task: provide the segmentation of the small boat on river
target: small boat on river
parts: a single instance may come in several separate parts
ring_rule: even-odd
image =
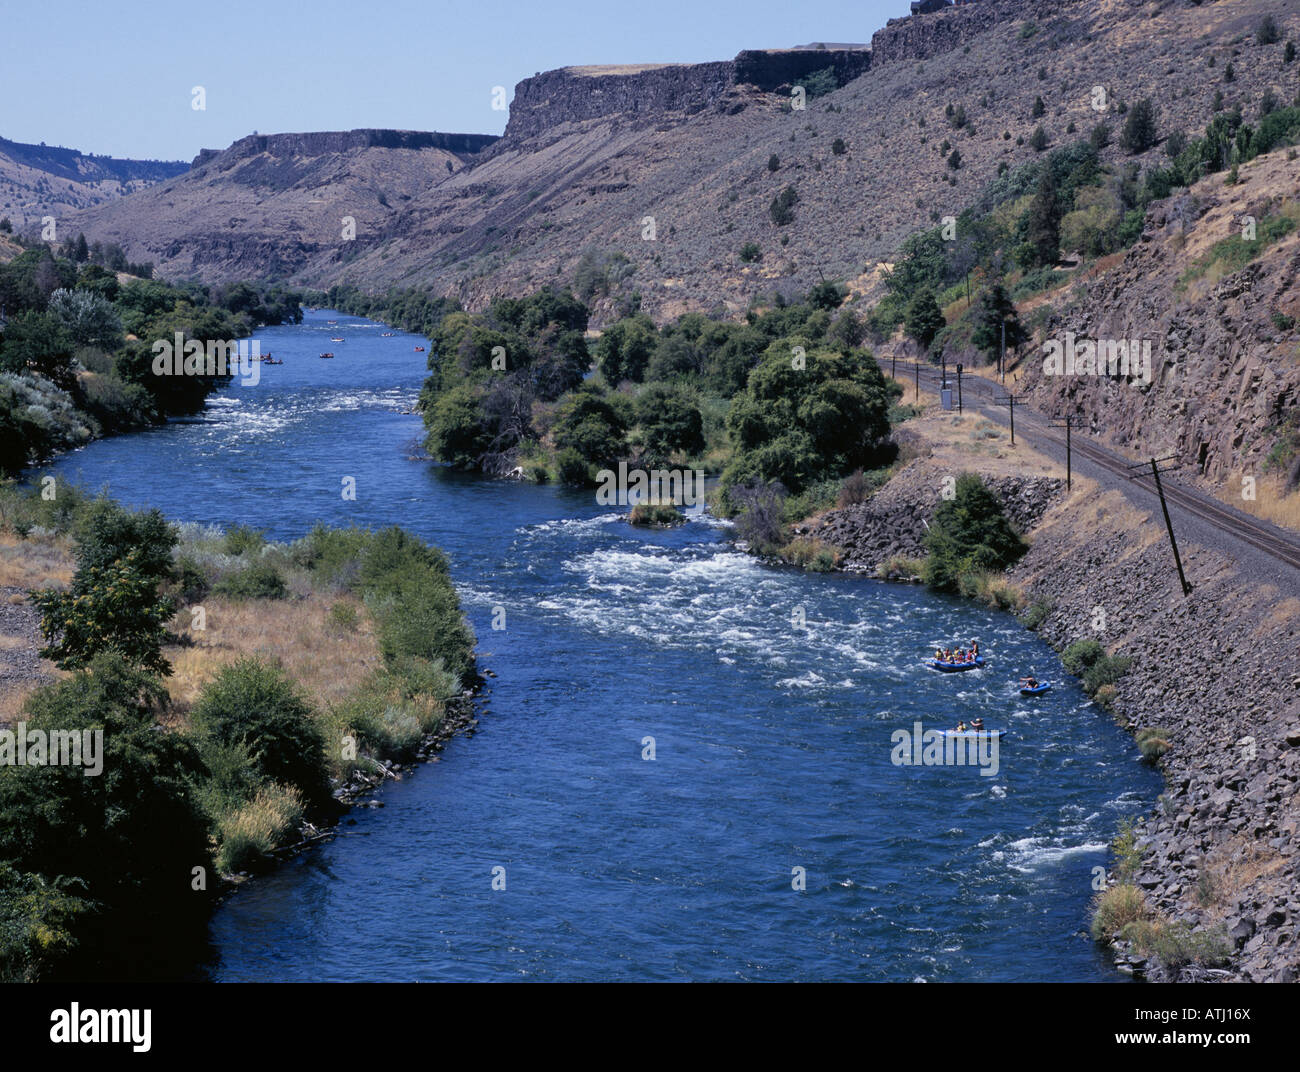
[[[929,667],[947,673],[968,671],[982,668],[985,664],[985,657],[977,656],[974,660],[961,662],[949,662],[934,660],[930,660]]]

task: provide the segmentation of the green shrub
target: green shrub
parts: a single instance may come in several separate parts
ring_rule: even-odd
[[[240,524],[226,530],[224,537],[223,546],[224,553],[233,556],[241,556],[247,553],[259,551],[265,544],[264,530],[256,530],[246,525]]]
[[[1222,930],[1194,931],[1185,923],[1172,923],[1165,919],[1141,917],[1121,927],[1121,937],[1132,944],[1135,950],[1145,956],[1154,956],[1169,973],[1175,974],[1183,967],[1193,963],[1209,967],[1218,966],[1229,962],[1232,946]]]
[[[279,571],[268,562],[257,562],[223,578],[214,585],[212,591],[216,594],[237,600],[256,599],[282,599],[286,594],[287,590],[285,582]]]
[[[309,805],[319,804],[329,796],[323,740],[309,706],[297,688],[279,667],[251,657],[223,666],[203,688],[192,712],[195,732],[221,746],[244,745],[257,775],[266,782],[276,782],[299,790]]]
[[[671,503],[638,503],[631,508],[628,519],[631,524],[641,526],[659,526],[663,527],[676,525],[682,523],[685,519],[680,510]]]
[[[1023,612],[1020,619],[1025,628],[1036,631],[1051,611],[1053,605],[1048,601],[1039,599],[1033,602]]]
[[[336,602],[330,607],[329,617],[332,624],[336,627],[346,632],[355,632],[359,624],[359,616],[356,605],[348,602]]]
[[[102,732],[101,775],[88,777],[84,750],[83,765],[0,766],[0,848],[4,861],[18,871],[83,878],[86,898],[112,908],[151,909],[171,918],[203,902],[190,891],[191,868],[207,859],[207,826],[190,786],[201,770],[199,757],[190,740],[159,729],[158,720],[167,698],[159,681],[113,654],[101,654],[85,669],[31,694],[24,708],[29,731]]]
[[[1062,662],[1069,672],[1081,678],[1084,689],[1091,695],[1096,694],[1103,687],[1113,686],[1130,668],[1132,661],[1129,657],[1107,655],[1103,646],[1094,639],[1088,638],[1076,642],[1068,647],[1062,655]]]
[[[79,895],[85,888],[81,879],[62,877],[48,879],[38,873],[20,872],[0,861],[0,983],[37,982],[77,947],[76,931],[82,916],[94,911],[94,904]]]
[[[177,564],[175,573],[176,589],[180,599],[185,605],[192,605],[201,601],[207,594],[210,589],[210,581],[206,572],[193,557],[186,555],[180,558]]]
[[[1119,883],[1100,892],[1094,900],[1091,933],[1094,940],[1100,942],[1108,940],[1111,936],[1122,932],[1133,923],[1147,918],[1152,913],[1141,890],[1133,884]]]
[[[83,668],[101,653],[112,652],[134,665],[159,673],[170,673],[170,665],[161,653],[167,635],[166,624],[176,609],[173,599],[158,594],[158,581],[141,567],[142,551],[130,550],[122,559],[105,564],[82,565],[77,569],[70,591],[47,589],[33,594],[32,601],[41,614],[41,632],[47,643],[40,653],[64,669]]]
[[[876,573],[878,578],[883,580],[896,581],[919,579],[924,567],[924,561],[919,558],[911,558],[900,555],[895,555],[878,564]]]
[[[954,499],[942,501],[935,511],[924,540],[928,554],[923,571],[925,583],[942,590],[958,591],[963,575],[983,571],[1000,571],[1018,560],[1028,547],[1010,525],[998,500],[977,475],[964,472],[957,478]]]

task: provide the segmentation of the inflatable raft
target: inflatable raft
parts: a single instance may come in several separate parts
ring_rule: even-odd
[[[1029,696],[1040,695],[1048,691],[1051,687],[1050,682],[1040,682],[1038,685],[1032,688],[1022,686],[1019,691],[1022,696]]]
[[[932,668],[944,672],[960,672],[982,668],[985,664],[984,656],[978,656],[971,662],[954,663],[931,660],[929,664]]]

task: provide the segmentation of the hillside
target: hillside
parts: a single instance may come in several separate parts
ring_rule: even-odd
[[[164,274],[217,280],[285,273],[297,282],[321,286],[348,280],[369,290],[388,285],[426,285],[480,308],[489,297],[572,276],[585,249],[630,261],[597,311],[598,322],[635,292],[652,316],[667,317],[688,309],[742,310],[759,293],[802,291],[825,275],[862,285],[908,234],[970,204],[999,171],[1039,157],[1028,138],[1041,123],[1053,148],[1084,137],[1101,116],[1092,106],[1094,85],[1111,87],[1106,110],[1114,123],[1124,102],[1149,97],[1157,104],[1159,133],[1201,131],[1212,113],[1214,93],[1253,115],[1267,90],[1287,101],[1296,95],[1296,68],[1281,63],[1281,45],[1257,45],[1251,31],[1265,11],[1277,15],[1285,39],[1300,30],[1298,1],[1128,3],[1112,0],[985,0],[937,13],[894,20],[873,35],[870,48],[751,50],[719,63],[561,69],[519,83],[505,136],[478,153],[399,159],[403,151],[370,145],[324,156],[271,156],[254,171],[208,158],[181,179],[78,214],[75,225],[94,237],[123,243],[132,259],[154,260]],[[841,87],[792,110],[788,86],[830,67]],[[792,222],[777,227],[768,206],[787,185],[798,193]],[[343,242],[337,221],[347,208],[359,224],[355,243]],[[953,130],[943,113],[954,101],[966,108],[969,124]],[[761,261],[742,264],[738,251],[752,241],[762,250]],[[946,167],[945,141],[961,152],[959,168]],[[1111,165],[1130,158],[1113,145],[1102,156]],[[246,138],[224,154],[234,160],[248,155]],[[642,239],[646,216],[654,217],[654,241]],[[1158,146],[1136,160],[1142,165],[1160,157]],[[1231,83],[1219,77],[1228,62],[1235,68]],[[1041,95],[1045,114],[1032,114]]]
[[[89,208],[146,188],[151,185],[183,174],[189,166],[183,162],[140,161],[85,154],[73,149],[15,142],[0,137],[0,217],[8,217],[17,230],[40,226],[42,216],[53,215],[59,222],[71,211]]]
[[[1300,292],[1295,285],[1300,268],[1300,195],[1295,149],[1280,149],[1240,166],[1238,181],[1229,185],[1222,174],[1208,176],[1189,189],[1151,206],[1143,235],[1117,265],[1042,296],[1047,315],[1034,345],[1026,347],[1020,386],[1044,412],[1074,412],[1083,428],[1138,458],[1173,455],[1180,467],[1180,477],[1219,487],[1233,504],[1295,527],[1300,516],[1290,516],[1280,495],[1300,486]],[[1107,376],[1045,376],[1043,341],[1063,338],[1068,331],[1080,339],[1143,339],[1151,350],[1151,386]],[[1242,476],[1257,477],[1256,499],[1243,499]],[[1256,238],[1248,243],[1241,236],[1253,219]]]

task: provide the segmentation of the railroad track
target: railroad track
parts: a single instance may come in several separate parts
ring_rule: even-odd
[[[1224,506],[1208,496],[1166,481],[1162,482],[1166,500],[1225,533],[1300,571],[1300,538],[1266,524],[1248,514]],[[1154,480],[1131,469],[1131,462],[1084,437],[1072,437],[1071,450],[1110,473],[1134,481],[1155,496]],[[1064,449],[1065,442],[1037,411],[1026,405],[1018,408],[1023,414],[1024,428]],[[963,394],[986,395],[991,403],[998,385],[977,375],[963,376]],[[941,373],[931,365],[920,365],[920,379],[927,387],[940,388]],[[916,362],[899,360],[899,364],[915,375]],[[949,386],[953,386],[954,374],[949,374]],[[971,393],[966,385],[975,386],[976,390]]]

